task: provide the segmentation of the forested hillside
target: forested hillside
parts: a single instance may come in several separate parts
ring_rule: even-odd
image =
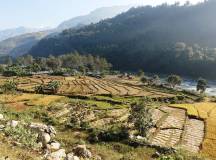
[[[83,54],[88,53],[92,53],[101,55],[109,60],[113,64],[114,68],[122,70],[135,70],[142,69],[149,72],[170,73],[175,73],[183,75],[195,76],[197,77],[201,76],[209,78],[215,78],[216,76],[214,69],[216,66],[216,52],[214,48],[216,47],[216,23],[215,19],[216,11],[216,1],[211,0],[195,5],[191,5],[187,4],[183,6],[179,6],[177,3],[170,6],[165,4],[155,7],[148,6],[136,8],[133,8],[127,12],[120,15],[114,18],[102,21],[97,24],[93,24],[77,30],[72,29],[63,31],[60,35],[50,38],[41,40],[37,45],[33,47],[29,53],[35,56],[47,56],[51,54],[56,55],[64,54],[76,50]]]

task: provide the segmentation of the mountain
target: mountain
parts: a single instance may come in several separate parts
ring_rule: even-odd
[[[2,41],[0,43],[0,55],[9,55],[14,57],[22,55],[27,53],[32,47],[33,46],[43,38],[47,35],[48,35],[49,32],[38,32],[34,33],[30,33],[13,37]]]
[[[74,28],[72,29],[79,28],[80,28],[88,24],[99,22],[99,21],[104,19],[113,17],[129,9],[131,7],[129,6],[116,6],[112,7],[106,7],[97,9],[89,14],[88,15],[76,17],[62,23],[56,28],[48,30],[45,30],[42,32],[35,29],[29,29],[22,27],[15,29],[11,29],[3,31],[0,31],[0,55],[8,55],[16,57],[25,54],[30,50],[33,45],[37,44],[39,40],[40,40],[46,36],[49,38],[57,35],[62,31],[65,29]]]
[[[29,53],[35,56],[59,55],[68,53],[76,50],[77,51],[83,54],[91,53],[103,56],[109,60],[115,69],[136,71],[139,69],[149,72],[168,73],[174,73],[182,75],[187,75],[197,77],[201,76],[211,78],[216,78],[216,74],[214,68],[216,68],[216,40],[216,21],[214,20],[216,13],[216,1],[211,0],[195,5],[189,5],[179,6],[178,4],[172,5],[168,5],[164,4],[159,6],[153,7],[149,6],[134,8],[131,9],[127,12],[110,19],[75,30],[72,29],[63,31],[62,33],[54,37],[41,40],[38,44],[31,49]]]
[[[29,33],[35,32],[43,30],[44,29],[36,29],[23,27],[20,27],[16,28],[8,29],[4,30],[0,30],[0,41],[2,41],[9,38],[24,34]]]
[[[96,23],[104,19],[111,18],[117,15],[130,9],[133,6],[115,6],[111,7],[107,7],[99,8],[89,13],[88,15],[80,16],[73,18],[62,23],[56,28],[59,30],[63,30],[71,28],[78,28],[83,26],[88,25],[92,23]]]

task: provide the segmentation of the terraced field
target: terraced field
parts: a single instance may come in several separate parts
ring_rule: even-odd
[[[212,157],[216,157],[216,116],[216,103],[197,103],[193,104],[185,104],[171,105],[172,107],[181,108],[185,109],[190,116],[195,117],[201,119],[203,119],[205,123],[205,133],[204,140],[201,147],[201,151],[202,153]],[[195,124],[192,126],[199,126],[200,128],[200,125],[195,122],[191,122]],[[194,133],[194,127],[191,128],[191,133]],[[201,137],[197,137],[198,140]]]
[[[153,118],[155,123],[156,123],[156,127],[152,133],[151,134],[150,142],[154,145],[158,146],[167,147],[177,147],[177,148],[181,147],[189,151],[195,152],[195,153],[199,152],[203,139],[204,135],[204,123],[203,121],[191,118],[188,117],[185,110],[176,108],[165,107],[161,107],[161,108],[155,110],[153,114]]]
[[[61,86],[58,92],[59,95],[103,95],[132,96],[139,97],[143,96],[158,97],[174,97],[174,95],[155,91],[147,91],[137,86],[124,84],[112,81],[108,79],[98,79],[90,77],[64,77],[58,76],[60,77],[46,76],[42,75],[40,76],[27,77],[17,78],[15,79],[18,84],[18,89],[25,91],[33,92],[35,87],[41,84],[45,84],[53,80],[55,80],[60,81],[62,85]],[[2,83],[8,79],[9,78],[1,77],[0,79],[1,79],[0,83]]]

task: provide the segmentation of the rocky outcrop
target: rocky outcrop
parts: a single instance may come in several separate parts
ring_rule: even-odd
[[[4,122],[0,124],[0,131],[4,131],[5,127],[9,127],[14,128],[19,127],[17,126],[22,125],[32,131],[36,134],[38,138],[37,139],[39,145],[40,143],[39,147],[45,154],[42,159],[51,160],[73,160],[88,159],[93,158],[93,156],[90,150],[88,149],[87,149],[86,145],[78,145],[72,149],[74,151],[67,154],[64,148],[61,148],[61,144],[57,141],[56,142],[55,137],[57,133],[54,127],[40,123],[34,123],[26,124],[20,121],[12,120],[6,121],[5,122],[4,117],[1,113],[0,115],[0,122],[4,120]],[[16,141],[12,143],[15,144],[20,143]],[[95,158],[99,160],[101,159],[99,158]],[[98,157],[100,156],[95,156]]]

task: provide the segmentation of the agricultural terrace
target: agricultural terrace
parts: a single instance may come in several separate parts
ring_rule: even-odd
[[[199,119],[203,119],[205,123],[205,133],[204,140],[201,147],[201,152],[204,154],[206,154],[212,157],[216,157],[216,117],[216,103],[207,103],[208,102],[204,103],[186,104],[180,104],[170,105],[173,107],[185,109],[190,117],[195,117]]]
[[[28,92],[34,92],[35,87],[40,85],[42,84],[46,84],[53,80],[58,81],[62,84],[57,94],[60,95],[105,95],[124,96],[130,96],[139,97],[148,96],[153,98],[162,97],[175,97],[174,95],[157,91],[148,91],[138,86],[132,85],[123,84],[118,82],[112,81],[108,79],[98,79],[90,77],[73,77],[51,76],[46,76],[42,75],[40,76],[24,77],[14,78],[18,85],[18,89],[21,91]],[[4,83],[9,78],[1,77],[0,79],[1,79],[0,83]]]
[[[73,118],[84,117],[82,120],[84,124],[89,124],[86,126],[96,130],[108,131],[118,126],[126,125],[128,122],[128,117],[130,113],[130,104],[138,101],[145,96],[153,98],[165,97],[164,98],[174,97],[174,94],[166,93],[160,90],[143,87],[137,84],[130,84],[118,81],[120,79],[112,80],[108,78],[98,79],[90,77],[69,77],[35,76],[30,77],[11,78],[17,82],[19,90],[24,92],[19,92],[12,94],[0,94],[0,104],[4,105],[3,113],[8,116],[18,120],[29,119],[38,122],[54,125],[58,130],[57,140],[63,143],[65,147],[69,150],[77,143],[77,140],[88,141],[89,133],[78,130],[71,130],[70,127],[75,125],[73,123]],[[211,152],[215,148],[210,145],[210,137],[216,132],[213,127],[205,129],[209,135],[203,142],[205,126],[202,120],[198,120],[197,117],[207,118],[207,124],[214,123],[213,119],[207,117],[213,116],[213,105],[207,112],[204,107],[196,110],[192,107],[188,107],[188,115],[183,105],[173,105],[176,107],[168,107],[166,102],[158,102],[157,107],[152,109],[154,126],[149,133],[149,141],[153,146],[172,147],[180,147],[198,154],[201,144],[203,147],[202,152]],[[93,152],[107,160],[120,159],[123,157],[125,152],[129,152],[138,160],[150,158],[154,152],[154,148],[139,147],[135,149],[131,146],[125,145],[119,142],[89,144]],[[62,84],[57,95],[45,95],[33,93],[35,87],[41,84],[46,84],[54,80],[58,80]],[[115,150],[115,146],[127,149],[124,153]],[[1,85],[9,78],[1,77]],[[129,132],[133,133],[135,129],[131,128]]]

